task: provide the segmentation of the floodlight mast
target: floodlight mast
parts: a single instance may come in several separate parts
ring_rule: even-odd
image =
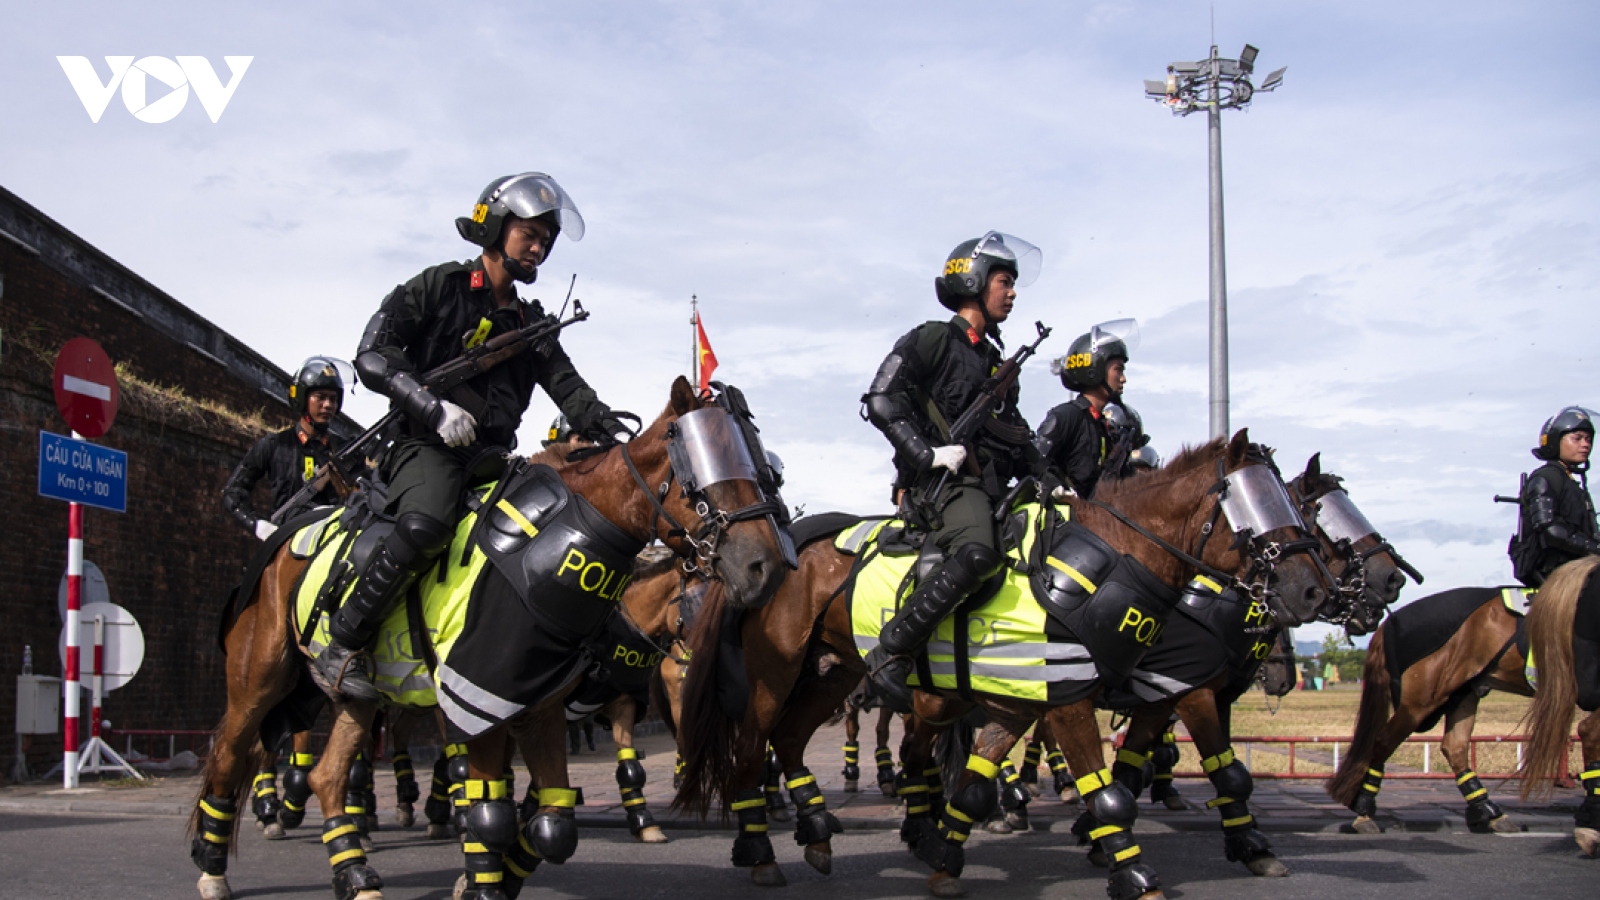
[[[1248,43],[1237,60],[1219,58],[1217,47],[1212,44],[1209,58],[1198,62],[1176,62],[1169,65],[1164,81],[1144,80],[1146,96],[1168,105],[1176,116],[1184,116],[1204,109],[1208,114],[1210,229],[1210,426],[1211,437],[1229,437],[1229,380],[1222,169],[1220,127],[1222,110],[1247,107],[1256,93],[1273,91],[1281,84],[1286,67],[1271,72],[1258,88],[1250,80],[1259,51]]]

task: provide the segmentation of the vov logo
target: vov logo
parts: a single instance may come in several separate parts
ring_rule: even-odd
[[[191,87],[213,123],[218,122],[253,59],[253,56],[223,56],[230,72],[230,81],[224,86],[207,58],[200,56],[159,57],[105,56],[111,77],[103,83],[88,58],[81,56],[57,56],[58,60],[92,121],[97,124],[120,85],[123,103],[136,119],[153,124],[168,122],[180,113],[188,101]],[[167,93],[152,100],[151,96],[163,88]]]

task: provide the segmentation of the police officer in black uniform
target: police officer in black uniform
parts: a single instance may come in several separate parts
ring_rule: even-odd
[[[1043,466],[1042,487],[1059,496],[1067,488],[1081,497],[1092,498],[1113,445],[1105,418],[1106,405],[1120,402],[1126,379],[1125,368],[1135,327],[1130,319],[1096,326],[1073,341],[1068,354],[1052,364],[1066,389],[1078,392],[1077,397],[1050,410],[1033,439]]]
[[[1142,419],[1135,409],[1120,398],[1117,402],[1108,403],[1102,412],[1107,434],[1109,448],[1102,469],[1101,478],[1102,482],[1130,477],[1143,468],[1148,468],[1147,462],[1138,454],[1149,441],[1149,436],[1144,433]]]
[[[1538,587],[1558,566],[1587,555],[1600,553],[1600,530],[1597,525],[1595,508],[1587,487],[1586,474],[1595,433],[1591,412],[1581,407],[1567,407],[1545,422],[1540,434],[1539,446],[1531,452],[1546,463],[1528,475],[1520,497],[1520,551],[1514,539],[1512,554],[1518,577],[1529,587]]]
[[[223,505],[236,521],[264,541],[279,527],[268,518],[294,497],[340,447],[328,427],[342,406],[344,383],[339,369],[346,364],[324,357],[312,357],[303,363],[289,388],[290,405],[297,415],[296,425],[259,439],[232,473],[223,491]],[[274,506],[263,515],[258,515],[250,499],[255,487],[264,478],[269,478]],[[299,508],[288,512],[284,520],[314,506],[340,502],[335,489],[330,483]]]
[[[538,302],[519,299],[515,283],[531,284],[559,235],[581,240],[585,225],[573,202],[555,180],[542,173],[531,172],[494,179],[481,193],[470,217],[455,220],[460,236],[484,249],[478,258],[433,266],[393,290],[367,325],[354,365],[364,386],[387,395],[404,414],[397,439],[379,462],[379,477],[389,485],[386,512],[396,518],[396,528],[379,546],[350,596],[331,619],[329,646],[313,660],[321,674],[348,696],[375,700],[366,648],[384,617],[415,575],[427,569],[448,544],[464,488],[476,477],[493,478],[502,470],[500,456],[515,446],[515,434],[536,385],[544,389],[581,436],[604,441],[623,440],[628,432],[578,373],[554,336],[465,383],[466,390],[440,396],[421,385],[420,376],[499,334],[524,327],[548,315]]]
[[[969,447],[951,443],[948,430],[1003,359],[998,326],[1010,315],[1018,287],[1028,285],[1037,274],[1042,256],[1037,248],[1012,236],[991,232],[955,247],[935,282],[937,300],[956,315],[951,319],[929,321],[902,336],[882,364],[863,399],[869,421],[885,434],[895,451],[896,493],[905,490],[905,507],[919,512],[934,528],[929,538],[945,555],[945,561],[923,581],[881,631],[878,644],[866,657],[871,687],[888,707],[902,713],[911,711],[912,692],[906,684],[915,654],[956,606],[998,571],[1005,559],[996,539],[993,509],[1013,478],[1030,475],[1035,467],[1031,433],[1017,406],[1016,386]],[[939,496],[928,495],[942,469],[949,475]],[[969,451],[976,466],[967,467]]]

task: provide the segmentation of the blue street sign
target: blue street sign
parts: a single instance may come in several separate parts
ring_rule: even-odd
[[[121,513],[126,511],[126,498],[128,459],[127,453],[87,442],[40,431],[38,490],[40,495],[50,498],[89,505]]]

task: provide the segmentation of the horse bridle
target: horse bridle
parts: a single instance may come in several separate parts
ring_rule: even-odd
[[[1236,523],[1235,550],[1242,545],[1250,560],[1250,566],[1243,578],[1215,569],[1202,561],[1204,548],[1222,515],[1229,484],[1225,463],[1220,458],[1217,462],[1217,481],[1208,492],[1217,495],[1210,517],[1201,529],[1201,538],[1193,556],[1135,522],[1115,506],[1096,500],[1084,497],[1082,501],[1105,511],[1167,553],[1217,583],[1232,588],[1243,597],[1248,597],[1259,614],[1274,614],[1268,599],[1273,593],[1271,586],[1277,564],[1288,555],[1306,553],[1330,584],[1337,583],[1320,556],[1321,542],[1313,537],[1302,521],[1298,526],[1308,536],[1287,541],[1274,541]],[[1246,459],[1272,473],[1279,485],[1284,484],[1269,454],[1252,443]]]
[[[1341,601],[1336,611],[1321,618],[1331,624],[1346,628],[1355,622],[1358,610],[1366,607],[1365,598],[1367,587],[1367,560],[1381,553],[1389,553],[1397,568],[1421,584],[1424,577],[1402,557],[1392,544],[1374,530],[1362,535],[1334,537],[1318,520],[1321,507],[1320,500],[1335,492],[1344,490],[1336,477],[1332,477],[1333,486],[1313,496],[1301,496],[1299,487],[1295,486],[1299,479],[1290,483],[1289,490],[1304,514],[1309,509],[1308,522],[1325,534],[1341,558],[1347,562],[1345,569],[1333,582],[1338,586]],[[1374,545],[1364,550],[1357,550],[1354,543],[1368,536],[1374,539]]]

